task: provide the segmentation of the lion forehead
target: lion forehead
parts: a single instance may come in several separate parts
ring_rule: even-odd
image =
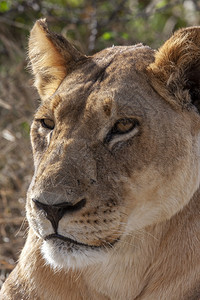
[[[93,113],[100,110],[110,116],[112,106],[115,101],[115,107],[119,112],[127,109],[127,113],[130,109],[130,106],[134,108],[139,115],[141,115],[141,108],[138,110],[144,100],[148,101],[147,95],[152,93],[152,89],[148,82],[144,71],[146,67],[153,59],[155,52],[148,47],[137,46],[119,47],[115,47],[103,50],[95,55],[65,78],[53,97],[50,97],[50,106],[60,120],[67,118],[72,122],[83,118],[84,114]],[[93,117],[97,117],[95,113]],[[132,108],[130,113],[133,113]]]

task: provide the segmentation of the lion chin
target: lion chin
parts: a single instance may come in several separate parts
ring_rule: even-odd
[[[79,245],[75,245],[72,243],[68,243],[61,241],[43,241],[41,249],[42,254],[45,260],[49,265],[55,269],[81,269],[93,264],[104,262],[106,258],[107,252],[106,250],[100,247],[94,247]]]

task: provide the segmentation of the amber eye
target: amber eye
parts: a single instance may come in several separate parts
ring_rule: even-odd
[[[124,119],[119,119],[114,125],[110,131],[108,133],[105,139],[104,140],[105,143],[109,143],[115,135],[120,135],[128,133],[132,131],[135,127],[139,125],[139,124],[138,120],[130,118],[122,118]]]
[[[121,134],[129,132],[131,130],[132,130],[136,123],[135,124],[135,120],[129,119],[121,119],[117,121],[114,126],[112,132],[113,130],[113,133]]]
[[[125,119],[121,119],[116,122],[113,127],[111,131],[112,134],[124,134],[130,132],[137,124],[138,126],[138,121],[134,119],[123,118]]]
[[[41,119],[41,123],[43,127],[48,129],[53,130],[55,125],[54,121],[50,119]]]

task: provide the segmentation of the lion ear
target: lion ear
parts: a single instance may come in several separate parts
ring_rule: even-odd
[[[168,40],[164,44],[155,54],[155,61],[147,67],[148,73],[150,76],[151,82],[156,91],[168,101],[175,106],[179,105],[188,107],[192,104],[195,105],[200,113],[200,27],[189,27],[178,31]]]
[[[46,99],[54,93],[62,81],[66,76],[75,66],[77,62],[81,60],[87,58],[83,55],[68,42],[65,38],[60,35],[50,32],[45,19],[41,19],[36,22],[30,34],[28,53],[30,61],[31,68],[33,72],[35,79],[35,85],[42,99]]]

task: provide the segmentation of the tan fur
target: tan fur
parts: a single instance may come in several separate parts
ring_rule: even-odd
[[[5,283],[0,294],[3,300],[31,299],[66,300],[92,299],[104,300],[200,300],[200,243],[199,222],[200,200],[199,182],[200,178],[200,118],[199,114],[200,88],[199,72],[200,60],[200,27],[179,30],[157,52],[140,44],[134,46],[105,49],[91,57],[83,56],[61,37],[50,32],[44,20],[40,20],[35,25],[30,37],[29,55],[38,90],[43,101],[35,116],[31,131],[31,137],[34,157],[35,173],[27,195],[27,216],[30,228],[27,240],[16,267]],[[47,218],[44,212],[38,209],[33,199],[47,205],[57,205],[66,201],[75,206],[85,198],[84,206],[75,211],[67,212],[60,220],[57,229],[57,234],[71,239],[76,242],[60,242],[59,239],[44,241],[46,237],[54,232],[53,226]],[[41,119],[50,119],[56,124],[52,131],[42,126]],[[115,130],[121,130],[121,135]]]
[[[184,88],[187,83],[189,79],[187,75],[191,67],[194,74],[196,69],[200,70],[200,40],[199,27],[190,27],[192,28],[182,29],[176,32],[160,49],[155,56],[155,61],[148,67],[149,73],[152,79],[152,83],[156,90],[168,101],[172,104],[176,106],[180,103],[187,106],[190,102],[190,96],[187,89]]]
[[[52,95],[58,87],[61,82],[65,77],[70,70],[70,65],[73,61],[77,61],[84,57],[64,39],[60,39],[54,34],[50,34],[47,27],[45,19],[36,22],[34,27],[31,32],[29,43],[29,55],[33,72],[35,76],[35,84],[42,98],[45,99]],[[69,51],[65,51],[66,48]]]

